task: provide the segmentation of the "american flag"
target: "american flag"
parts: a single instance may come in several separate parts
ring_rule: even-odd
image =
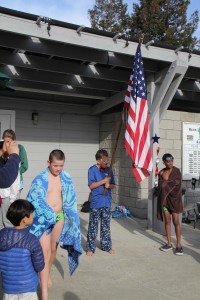
[[[137,182],[140,182],[151,174],[148,172],[153,170],[152,156],[150,144],[149,124],[148,115],[148,107],[147,102],[146,89],[144,77],[144,71],[141,52],[141,45],[139,42],[136,52],[134,60],[133,70],[130,78],[124,102],[124,106],[129,108],[128,117],[125,134],[125,147],[132,160],[132,170]]]

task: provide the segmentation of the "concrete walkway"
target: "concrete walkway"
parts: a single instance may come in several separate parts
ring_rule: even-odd
[[[184,256],[176,256],[172,250],[166,253],[159,250],[160,246],[166,242],[165,237],[146,229],[146,221],[132,218],[124,219],[112,219],[111,227],[113,246],[116,252],[114,256],[100,250],[98,241],[96,253],[93,257],[87,257],[84,251],[80,260],[80,264],[74,275],[70,278],[68,270],[67,257],[67,251],[59,248],[56,261],[52,269],[53,286],[49,291],[49,300],[137,300],[194,300],[199,299],[200,295],[200,228],[200,220],[196,230],[191,226],[186,224],[182,224],[182,243],[184,251]],[[80,213],[83,249],[85,246],[89,213]],[[2,300],[2,292],[0,292],[0,300]]]
[[[98,241],[96,253],[93,257],[87,257],[84,252],[80,260],[80,264],[74,275],[70,278],[68,271],[67,258],[67,254],[65,250],[59,249],[56,261],[52,271],[53,286],[50,290],[50,295],[49,300],[123,300],[131,300],[135,299],[140,300],[194,300],[199,299],[200,295],[200,231],[187,224],[182,224],[182,243],[184,251],[184,256],[176,256],[173,251],[165,253],[158,249],[165,241],[165,237],[146,229],[146,221],[127,218],[125,219],[112,219],[111,227],[113,246],[116,252],[114,256],[100,250]],[[83,249],[85,246],[89,213],[80,213]]]

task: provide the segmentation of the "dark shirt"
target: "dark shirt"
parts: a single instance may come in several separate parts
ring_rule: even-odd
[[[1,158],[0,161],[0,188],[7,188],[11,186],[17,177],[19,170],[19,166],[20,160],[19,155],[18,155],[14,153],[10,155],[8,160],[4,163]]]

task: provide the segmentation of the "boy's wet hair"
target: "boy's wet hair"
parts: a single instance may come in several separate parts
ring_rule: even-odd
[[[165,153],[162,158],[163,162],[170,161],[170,160],[174,160],[174,157],[169,153]]]
[[[53,162],[54,159],[56,159],[60,161],[63,160],[65,160],[65,156],[64,152],[58,149],[56,149],[52,151],[51,152],[49,156],[49,159],[50,163]]]
[[[15,200],[10,206],[7,212],[6,216],[9,221],[15,226],[19,226],[21,221],[24,217],[30,217],[30,214],[34,212],[34,208],[33,204],[28,201],[29,200],[17,199],[19,200]]]
[[[98,160],[102,158],[104,156],[108,157],[108,152],[107,151],[103,149],[99,149],[95,155],[96,160]]]

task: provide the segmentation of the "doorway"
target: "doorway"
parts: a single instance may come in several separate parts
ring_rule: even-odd
[[[9,110],[0,110],[0,140],[2,137],[3,132],[7,129],[11,129],[15,131],[15,111]]]

